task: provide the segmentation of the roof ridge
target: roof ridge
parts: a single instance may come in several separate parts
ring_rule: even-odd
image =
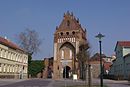
[[[22,50],[17,44],[8,39],[6,39],[0,36],[0,43],[9,47],[16,49]]]

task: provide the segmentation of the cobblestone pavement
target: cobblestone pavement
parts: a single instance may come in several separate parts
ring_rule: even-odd
[[[120,81],[110,80],[104,80],[104,83],[109,87],[130,87],[130,82],[129,82],[125,80]]]
[[[103,79],[104,86],[105,85],[107,85],[109,87],[130,87],[130,82],[129,82],[126,80],[119,81],[115,80],[113,80]],[[100,79],[93,79],[93,84],[100,84]]]
[[[83,81],[79,81],[67,80],[69,79],[65,80],[59,80],[45,79],[35,79],[21,80],[17,81],[19,80],[15,80],[11,79],[13,80],[0,80],[0,87],[64,87],[66,84],[66,86],[71,85],[81,85],[85,83]]]
[[[69,79],[65,80],[59,80],[45,79],[29,79],[25,80],[24,78],[24,80],[12,79],[0,79],[0,87],[65,87],[66,84],[66,86],[71,85],[84,85],[87,83],[84,81],[79,81],[81,80],[76,81],[70,80]],[[107,85],[109,87],[130,87],[130,83],[127,81],[122,81],[108,80],[104,79],[103,81],[105,85]],[[93,84],[100,84],[100,79],[92,79]]]

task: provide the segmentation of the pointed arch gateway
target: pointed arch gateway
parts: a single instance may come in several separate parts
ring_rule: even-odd
[[[73,72],[75,69],[75,64],[74,60],[76,56],[75,53],[75,47],[73,46],[74,45],[69,42],[66,42],[62,44],[59,49],[61,58],[62,72],[63,79],[64,78],[70,78],[71,77]]]

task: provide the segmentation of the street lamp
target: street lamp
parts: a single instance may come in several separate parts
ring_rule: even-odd
[[[101,87],[103,87],[103,72],[102,59],[102,54],[101,43],[102,41],[100,40],[104,37],[106,37],[100,33],[99,34],[95,36],[95,37],[99,39],[100,52],[100,71],[101,69],[100,78],[100,83]]]

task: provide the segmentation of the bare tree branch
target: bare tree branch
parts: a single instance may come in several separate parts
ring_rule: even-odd
[[[26,29],[25,31],[20,33],[18,36],[18,41],[20,45],[21,49],[22,48],[27,52],[31,54],[38,53],[36,52],[40,51],[39,47],[41,44],[41,40],[39,38],[38,33],[34,30]]]

